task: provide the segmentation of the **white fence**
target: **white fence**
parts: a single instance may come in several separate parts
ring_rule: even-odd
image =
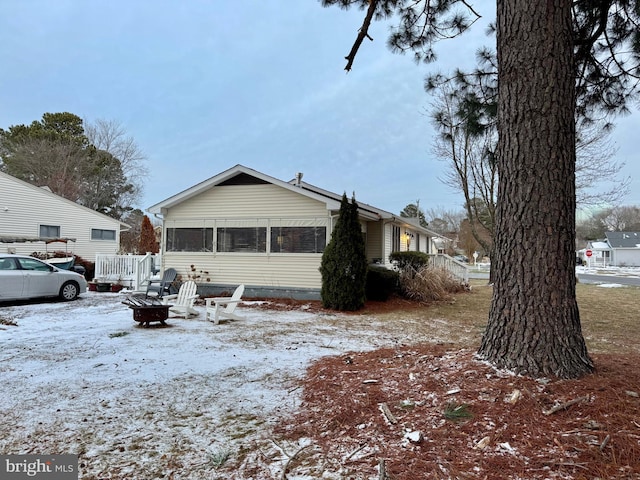
[[[145,255],[122,255],[96,254],[95,271],[94,278],[100,281],[115,282],[119,282],[126,287],[137,291],[144,290],[152,275],[157,272],[160,261],[160,256],[148,253]]]
[[[456,277],[468,284],[469,278],[469,270],[467,265],[458,261],[446,254],[436,254],[434,255],[429,255],[429,263],[431,267],[443,268],[447,270]]]

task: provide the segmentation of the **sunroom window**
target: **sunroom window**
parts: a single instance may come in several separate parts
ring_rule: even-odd
[[[199,228],[167,228],[166,250],[173,252],[213,252],[213,228]]]
[[[270,251],[273,253],[322,253],[326,245],[326,227],[271,227],[270,244]]]
[[[217,227],[217,252],[235,252],[266,253],[266,227]]]

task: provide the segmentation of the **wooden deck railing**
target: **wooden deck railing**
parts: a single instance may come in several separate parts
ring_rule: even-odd
[[[101,280],[112,282],[120,282],[128,288],[136,291],[140,291],[145,289],[151,277],[156,271],[156,267],[159,259],[157,255],[148,253],[144,255],[120,255],[96,254],[95,271],[95,278]]]

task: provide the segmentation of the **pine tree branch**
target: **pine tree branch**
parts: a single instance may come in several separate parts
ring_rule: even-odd
[[[345,68],[346,71],[350,71],[352,67],[356,55],[365,37],[372,41],[373,41],[372,37],[368,33],[369,28],[377,5],[378,0],[369,0],[369,5],[366,16],[360,29],[357,37],[349,53],[345,58],[347,61]]]

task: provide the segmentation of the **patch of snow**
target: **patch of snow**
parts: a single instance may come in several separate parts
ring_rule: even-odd
[[[339,315],[326,315],[303,311],[280,311],[238,307],[246,319],[216,325],[205,320],[204,308],[199,306],[200,316],[191,319],[169,318],[166,326],[141,327],[133,319],[133,311],[120,302],[126,297],[121,294],[86,292],[77,301],[2,306],[0,317],[9,318],[17,325],[0,325],[0,371],[4,391],[0,398],[0,452],[33,454],[79,453],[84,464],[79,476],[108,475],[122,478],[135,472],[139,479],[171,476],[158,458],[177,458],[189,474],[182,473],[175,478],[211,478],[212,458],[224,451],[238,451],[275,421],[280,413],[291,413],[300,403],[296,382],[312,360],[325,356],[372,349],[394,344],[395,338],[380,338],[373,327],[370,332],[350,327],[349,322]]]

